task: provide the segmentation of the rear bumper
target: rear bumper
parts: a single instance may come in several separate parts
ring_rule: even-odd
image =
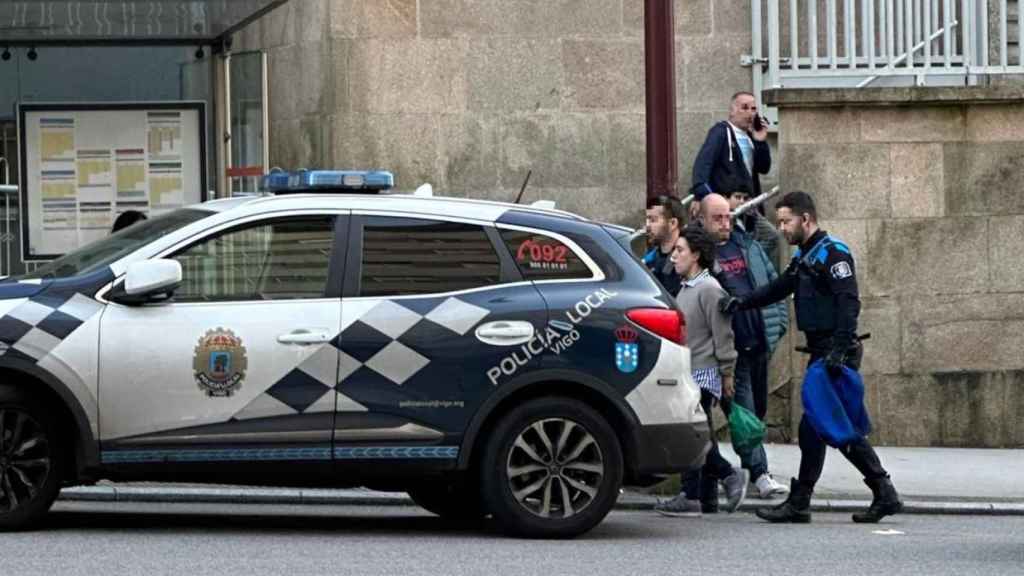
[[[688,471],[702,465],[705,457],[711,447],[709,427],[706,420],[701,422],[642,426],[639,431],[639,444],[637,454],[637,475],[663,474]]]

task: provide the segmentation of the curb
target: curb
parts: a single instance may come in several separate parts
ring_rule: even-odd
[[[405,493],[376,492],[363,490],[238,488],[176,488],[109,486],[86,486],[62,489],[59,497],[60,501],[85,502],[188,503],[309,505],[390,506],[416,506]],[[1024,516],[1024,503],[1010,502],[975,502],[905,500],[903,514]],[[850,513],[866,509],[871,501],[852,499],[811,499],[811,510],[815,512]],[[638,511],[652,511],[656,500],[627,498],[616,503],[615,510]],[[751,513],[760,508],[773,506],[782,500],[745,500],[737,511]]]

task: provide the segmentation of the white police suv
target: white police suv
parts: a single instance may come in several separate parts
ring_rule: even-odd
[[[47,511],[61,487],[111,479],[331,487],[359,486],[408,492],[424,509],[462,520],[491,517],[511,535],[573,537],[597,525],[613,506],[622,483],[646,484],[660,474],[687,469],[702,462],[710,435],[690,373],[684,321],[671,299],[626,248],[630,231],[554,210],[474,200],[383,194],[393,181],[387,172],[302,171],[265,176],[266,196],[211,201],[152,218],[57,259],[32,274],[0,281],[0,529],[28,527]]]

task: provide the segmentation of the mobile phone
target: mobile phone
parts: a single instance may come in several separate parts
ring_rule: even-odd
[[[753,127],[754,131],[760,131],[767,125],[767,120],[760,115],[755,114],[753,121]]]

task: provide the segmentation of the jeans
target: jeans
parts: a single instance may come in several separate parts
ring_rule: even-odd
[[[728,414],[732,402],[736,403],[754,413],[763,422],[767,408],[768,354],[763,352],[748,353],[740,352],[737,359],[735,370],[735,394],[731,402],[723,400],[723,411]],[[768,471],[767,457],[763,445],[759,445],[751,450],[736,450],[741,462],[741,466],[749,471],[751,480],[755,480]]]
[[[717,481],[726,478],[735,472],[732,466],[721,454],[713,432],[711,438],[712,446],[706,457],[704,465],[700,468],[686,473],[682,478],[683,491],[688,499],[698,499],[704,501],[717,501]],[[711,408],[714,397],[707,390],[701,389],[701,405],[707,415],[709,428],[714,431]]]

